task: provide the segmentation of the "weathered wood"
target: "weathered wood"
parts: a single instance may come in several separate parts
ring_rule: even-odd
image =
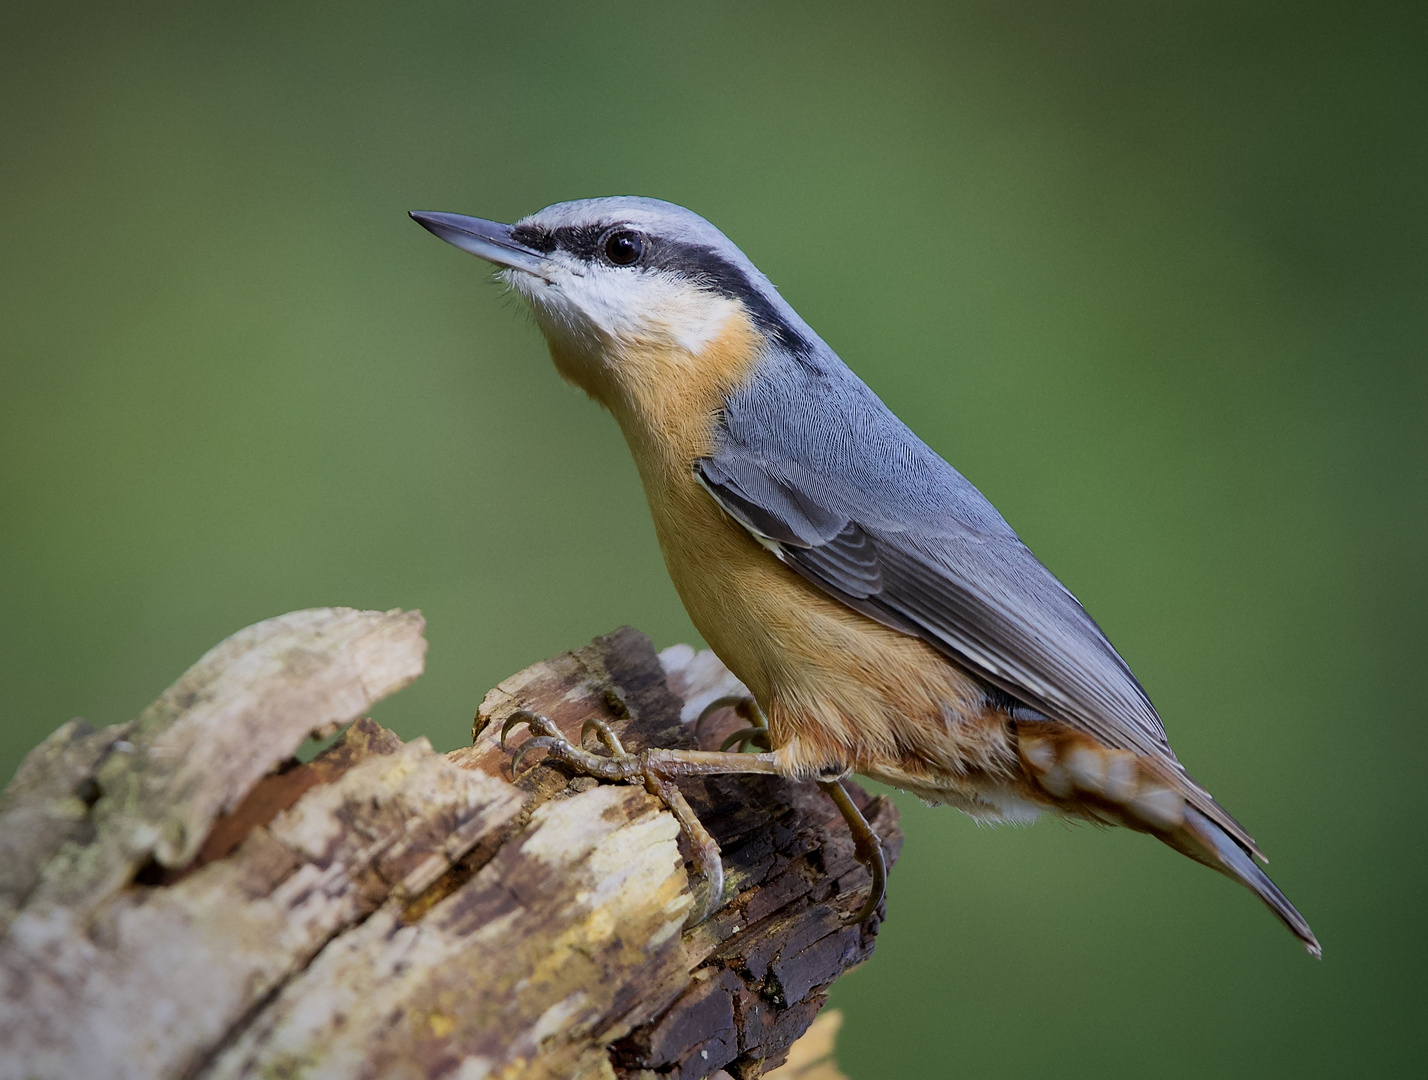
[[[0,1077],[651,1077],[755,1076],[780,1061],[816,1015],[830,982],[870,954],[877,922],[846,928],[839,915],[856,909],[869,882],[836,811],[814,786],[761,777],[682,782],[685,794],[725,850],[727,903],[701,927],[682,929],[692,897],[673,815],[639,786],[605,785],[540,764],[511,784],[508,754],[495,744],[500,720],[519,707],[545,712],[574,740],[587,715],[607,718],[630,747],[695,745],[689,719],[737,684],[712,655],[677,645],[658,657],[643,636],[626,629],[506,679],[480,707],[473,746],[444,755],[358,719],[337,743],[306,765],[290,757],[306,737],[352,721],[421,671],[421,616],[328,609],[287,615],[241,632],[213,650],[135,721],[98,732],[72,721],[30,754],[0,801]],[[901,839],[890,803],[858,798],[894,856]],[[729,714],[709,724],[706,746],[739,722]]]

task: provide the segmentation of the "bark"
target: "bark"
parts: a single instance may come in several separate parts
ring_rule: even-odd
[[[834,806],[811,784],[764,777],[681,781],[682,788],[725,852],[726,902],[704,925],[683,929],[692,896],[675,818],[640,786],[603,784],[540,764],[512,784],[508,754],[496,744],[501,721],[519,707],[546,713],[575,741],[586,716],[609,720],[628,747],[697,745],[690,722],[706,703],[739,687],[713,655],[678,645],[657,656],[646,637],[626,628],[508,678],[479,707],[472,746],[441,755],[422,737],[406,743],[363,716],[374,703],[420,674],[425,648],[420,614],[324,609],[292,613],[243,630],[212,650],[135,721],[97,731],[78,720],[61,727],[26,758],[0,803],[0,1078],[479,1077],[753,1077],[780,1063],[816,1016],[832,980],[871,955],[878,920],[847,928],[840,916],[857,908],[869,882]],[[827,1059],[836,1023],[828,1017],[787,1067],[805,1077],[839,1075]],[[891,804],[859,794],[857,800],[895,858],[901,839]],[[307,739],[346,726],[343,737],[306,764],[292,756]],[[708,747],[741,722],[726,710],[700,736]]]

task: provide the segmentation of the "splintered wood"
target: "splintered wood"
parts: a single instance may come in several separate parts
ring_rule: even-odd
[[[604,784],[538,763],[512,784],[509,754],[497,745],[501,722],[518,708],[545,713],[575,742],[587,716],[609,721],[628,748],[714,746],[743,721],[716,713],[696,741],[691,721],[708,702],[740,688],[714,656],[678,645],[657,656],[646,637],[627,628],[506,679],[481,705],[472,746],[444,755],[361,718],[373,704],[420,674],[425,648],[420,614],[326,609],[293,613],[246,629],[213,649],[135,721],[98,731],[72,720],[28,756],[0,801],[0,1078],[549,1078],[756,1077],[780,1064],[817,1014],[832,980],[870,956],[878,923],[843,926],[870,884],[837,811],[815,786],[767,777],[681,781],[690,802],[724,849],[725,904],[700,927],[683,928],[691,903],[685,844],[673,816],[640,786]],[[787,1075],[832,1077],[830,1019],[795,1054]],[[893,859],[902,840],[891,804],[857,795]],[[307,738],[351,724],[337,743],[305,765],[291,756]]]

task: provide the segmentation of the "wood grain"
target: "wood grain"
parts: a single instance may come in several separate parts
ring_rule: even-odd
[[[640,786],[600,784],[540,763],[512,784],[507,753],[495,743],[500,721],[518,707],[544,712],[575,739],[586,716],[606,718],[630,747],[697,745],[689,721],[706,702],[738,687],[714,657],[679,645],[658,656],[645,637],[628,628],[513,675],[485,698],[472,746],[441,755],[422,737],[406,743],[362,716],[375,701],[417,677],[425,648],[419,614],[323,609],[269,619],[216,646],[135,721],[98,731],[71,721],[33,751],[0,799],[0,1078],[455,1077],[754,1077],[781,1062],[821,1008],[830,982],[871,954],[878,922],[847,928],[840,916],[857,908],[868,883],[837,812],[814,786],[771,778],[719,778],[682,784],[690,801],[722,846],[728,873],[725,905],[700,927],[683,929],[691,897],[682,839],[673,816]],[[858,797],[894,857],[901,840],[891,804]],[[291,756],[308,735],[350,724],[337,742],[305,765]],[[705,746],[740,722],[732,714],[712,718]]]

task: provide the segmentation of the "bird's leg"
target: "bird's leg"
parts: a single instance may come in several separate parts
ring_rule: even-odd
[[[532,735],[513,751],[512,774],[518,775],[521,762],[529,751],[543,747],[547,752],[547,761],[559,762],[580,773],[605,780],[629,782],[641,781],[650,793],[665,802],[690,839],[695,866],[704,886],[697,894],[687,925],[694,926],[708,918],[718,908],[723,892],[723,867],[717,843],[700,821],[674,782],[676,777],[739,774],[779,775],[772,753],[752,754],[651,748],[634,753],[626,752],[615,733],[602,721],[591,717],[582,725],[581,742],[593,730],[609,754],[598,754],[572,744],[548,718],[522,709],[505,720],[499,741],[504,748],[506,737],[513,728],[525,723]]]
[[[873,914],[885,896],[886,886],[886,861],[880,839],[851,798],[843,784],[842,778],[817,781],[819,786],[834,802],[848,826],[855,844],[855,858],[868,869],[871,879],[869,896],[858,914],[844,922],[848,925],[861,924]],[[720,708],[731,707],[751,725],[729,734],[722,743],[721,751],[737,744],[740,750],[752,743],[765,751],[772,750],[767,720],[753,697],[729,696],[720,698],[706,706],[695,723],[696,735],[707,718]]]
[[[845,920],[845,925],[859,925],[872,916],[884,897],[886,888],[886,862],[880,839],[847,792],[842,779],[818,781],[818,785],[835,803],[848,826],[855,844],[855,858],[868,869],[871,877],[870,892],[860,911],[854,916]]]

